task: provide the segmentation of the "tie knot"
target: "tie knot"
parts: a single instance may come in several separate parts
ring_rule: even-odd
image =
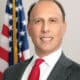
[[[44,60],[40,58],[35,61],[35,66],[39,66]]]

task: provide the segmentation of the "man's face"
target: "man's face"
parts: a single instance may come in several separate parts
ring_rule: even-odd
[[[37,52],[38,53],[43,56],[46,55],[47,55],[52,52],[58,49],[61,44],[64,33],[66,28],[65,21],[63,21],[62,13],[61,12],[58,6],[54,3],[50,1],[42,1],[38,3],[33,9],[30,15],[30,21],[28,25],[28,29],[29,35],[30,35],[35,46],[35,48]]]

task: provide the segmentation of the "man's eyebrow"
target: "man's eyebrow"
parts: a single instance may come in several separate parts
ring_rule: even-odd
[[[29,20],[35,20],[40,19],[44,20],[43,19],[42,17],[34,17]]]

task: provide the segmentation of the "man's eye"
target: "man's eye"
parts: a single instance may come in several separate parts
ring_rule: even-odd
[[[56,19],[50,19],[50,22],[56,22]]]
[[[42,21],[40,20],[34,20],[34,24],[40,23]]]
[[[34,21],[37,23],[41,21],[39,20]]]

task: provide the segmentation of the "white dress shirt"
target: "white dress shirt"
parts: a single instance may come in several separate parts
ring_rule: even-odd
[[[44,61],[40,66],[40,80],[47,80],[48,77],[50,73],[59,59],[61,55],[62,51],[62,50],[61,46],[57,51],[53,52],[49,55],[45,57],[43,57]],[[22,79],[20,80],[28,80],[28,77],[31,71],[36,59],[39,58],[35,53],[34,56],[32,60],[28,66],[25,70],[25,71],[22,76]]]

